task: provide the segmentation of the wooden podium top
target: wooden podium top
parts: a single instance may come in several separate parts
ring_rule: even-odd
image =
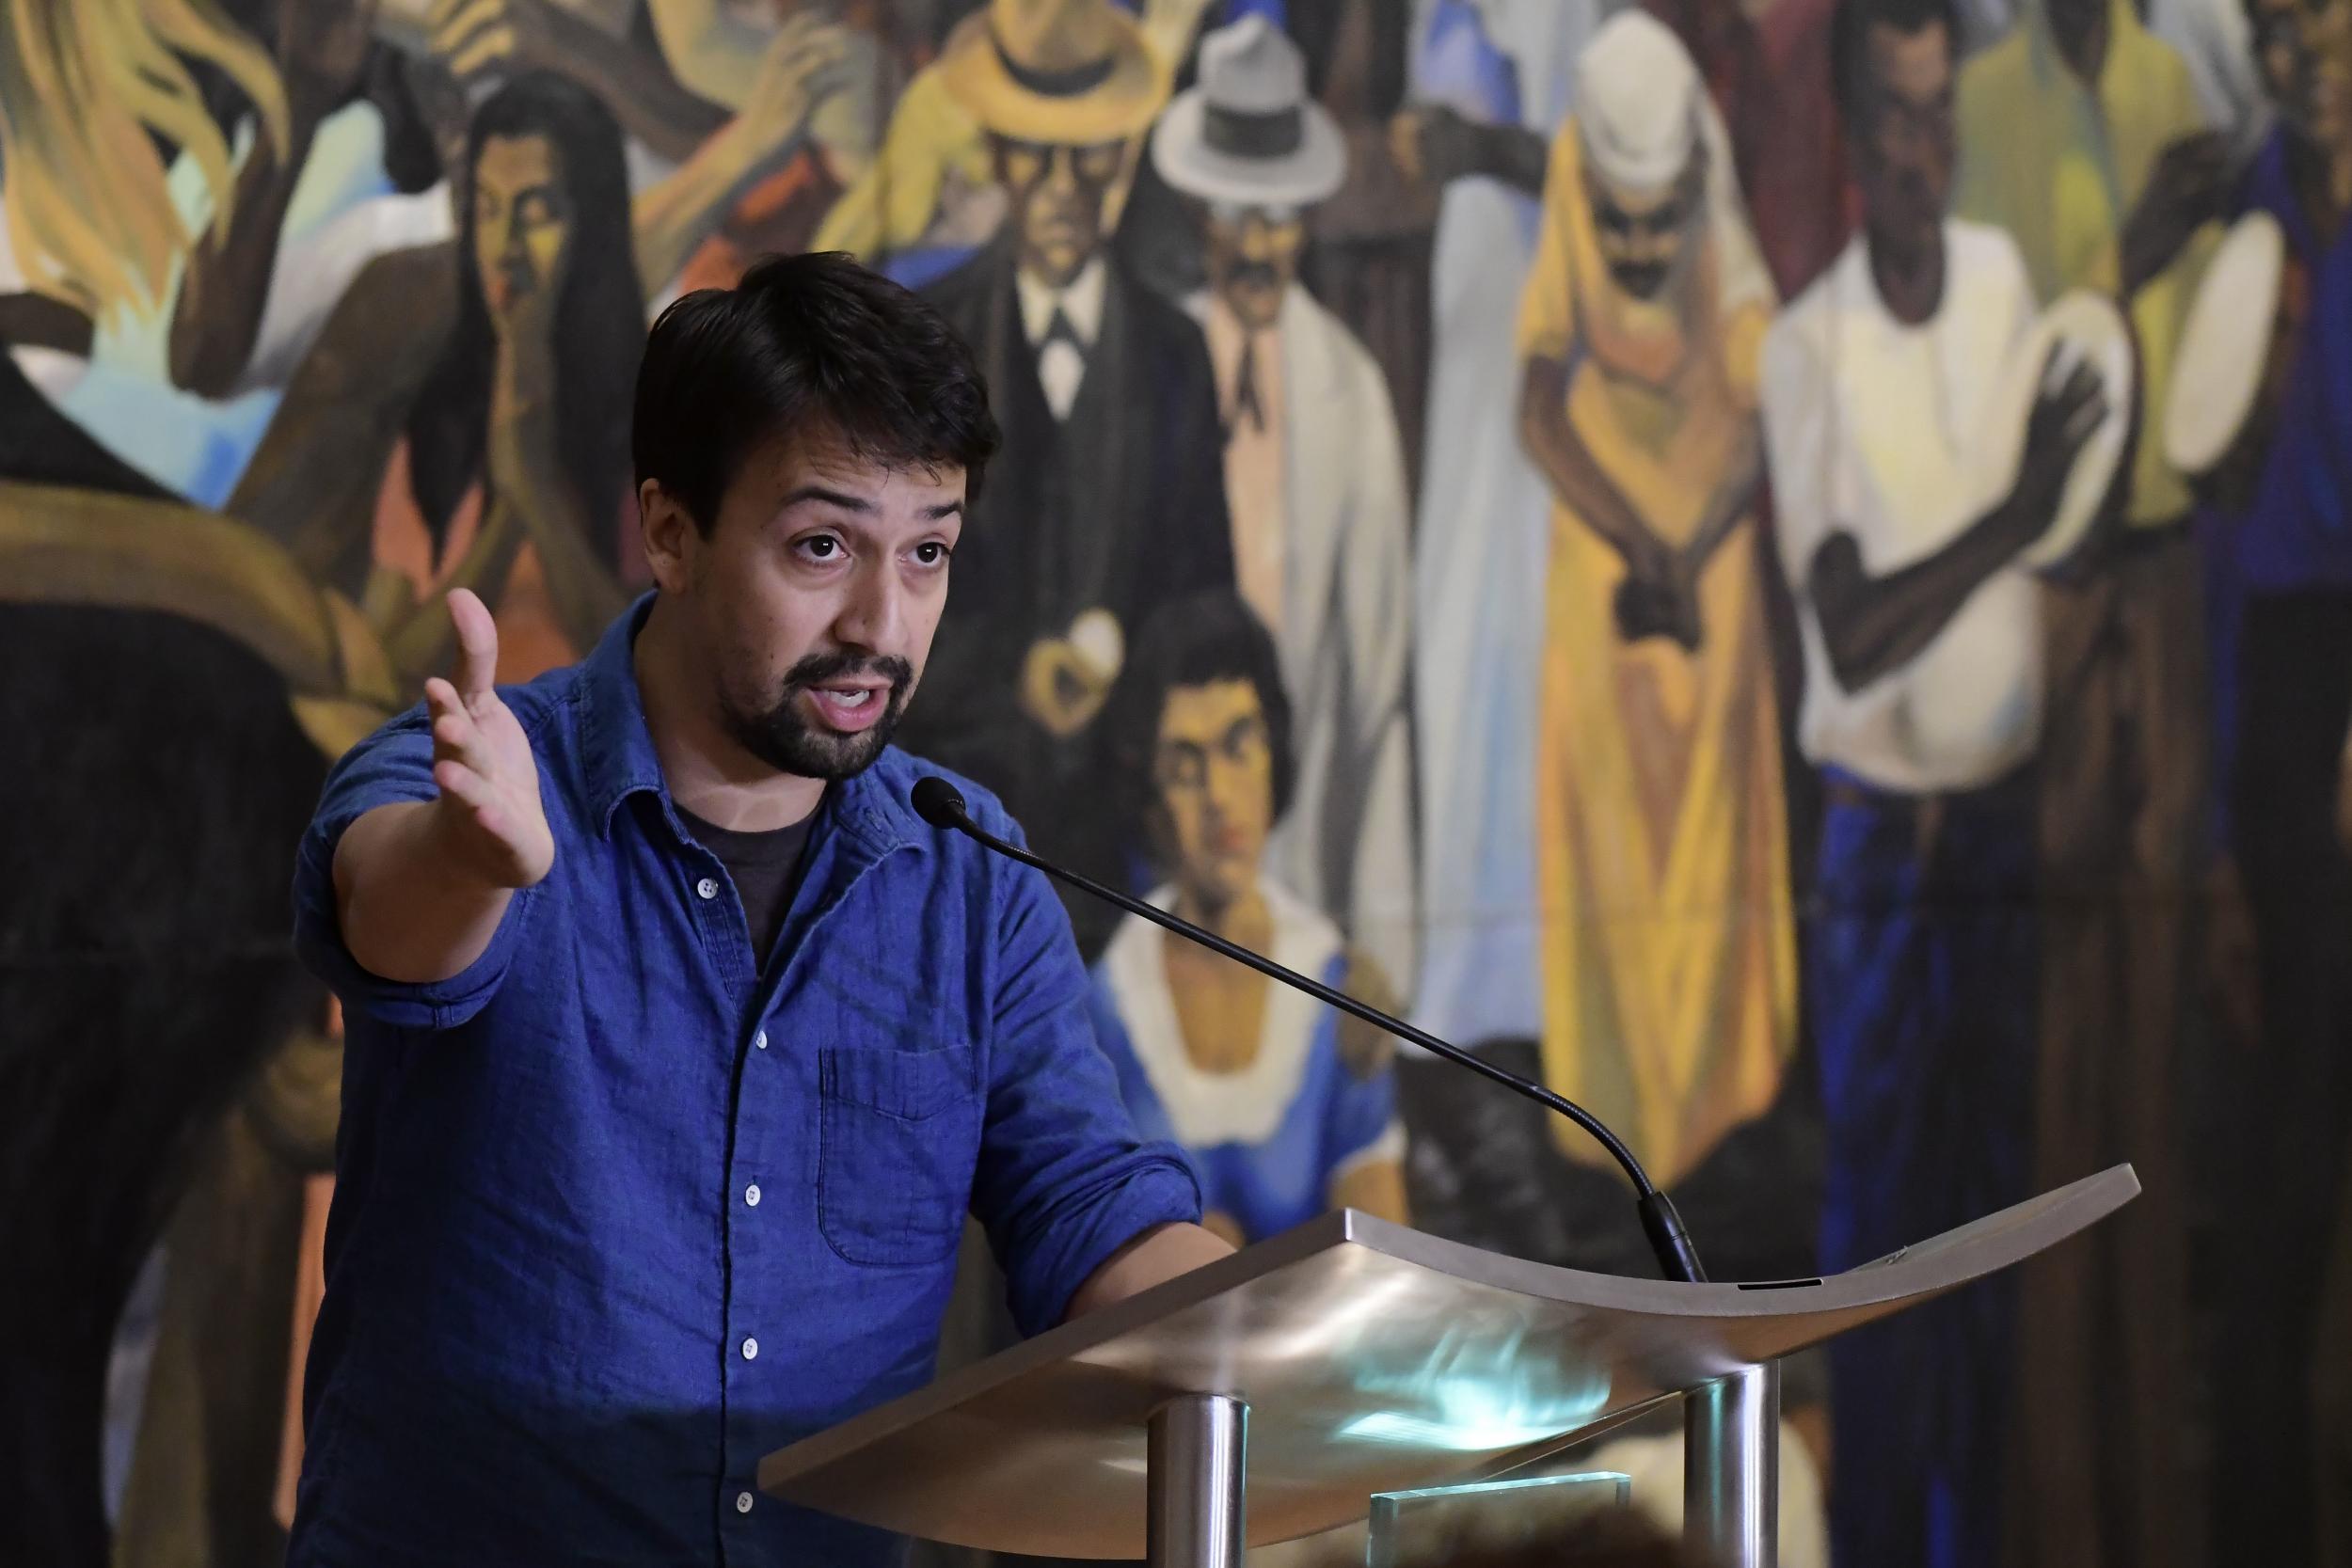
[[[1497,1256],[1355,1212],[1340,1211],[1009,1350],[767,1457],[759,1484],[773,1495],[895,1531],[993,1551],[1102,1559],[1142,1557],[1146,1511],[1146,1422],[1154,1407],[1178,1392],[1228,1393],[1248,1402],[1248,1539],[1261,1545],[1328,1529],[1362,1515],[1370,1496],[1509,1470],[1659,1401],[1748,1365],[1780,1357],[2018,1263],[2113,1213],[2139,1191],[2133,1170],[2122,1164],[1837,1276],[1760,1284],[1686,1284],[1587,1274]]]

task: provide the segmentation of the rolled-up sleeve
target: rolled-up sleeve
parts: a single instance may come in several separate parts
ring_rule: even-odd
[[[1065,913],[1040,873],[1020,866],[999,884],[997,922],[999,958],[986,1117],[973,1203],[1008,1280],[1009,1306],[1023,1334],[1036,1334],[1059,1323],[1078,1288],[1126,1242],[1161,1224],[1200,1220],[1200,1190],[1181,1149],[1140,1138],[1121,1100],[1113,1068],[1096,1043],[1088,1003],[1089,988]]]
[[[512,901],[488,948],[467,969],[442,981],[419,984],[391,981],[370,973],[352,957],[342,936],[333,870],[336,849],[344,832],[362,816],[383,805],[436,800],[429,717],[421,707],[399,717],[344,754],[331,771],[297,856],[294,894],[295,949],[303,964],[332,990],[345,1006],[393,1027],[429,1031],[453,1028],[473,1016],[493,995],[512,958],[535,890],[524,890]]]

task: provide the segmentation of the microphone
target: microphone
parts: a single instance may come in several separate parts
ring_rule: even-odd
[[[1668,1196],[1657,1188],[1632,1151],[1591,1112],[1551,1090],[1136,897],[1055,864],[1016,845],[988,833],[972,821],[961,792],[946,779],[933,775],[922,778],[912,787],[911,802],[917,815],[933,827],[960,832],[988,848],[1149,921],[1480,1075],[1566,1118],[1596,1139],[1623,1169],[1636,1190],[1638,1215],[1653,1252],[1668,1280],[1702,1284],[1707,1278],[1691,1239]]]

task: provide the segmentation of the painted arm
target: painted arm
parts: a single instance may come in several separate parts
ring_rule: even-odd
[[[1806,583],[1836,679],[1849,691],[1861,689],[1921,654],[1981,584],[2043,533],[2054,515],[2074,458],[2097,429],[2106,413],[2104,394],[2094,372],[2085,363],[2058,389],[2042,391],[2031,413],[2018,478],[2007,496],[1941,549],[1904,568],[1881,577],[1871,577],[1851,531],[1833,532],[1814,557]]]
[[[1624,560],[1631,577],[1662,583],[1670,578],[1675,560],[1670,549],[1650,529],[1605,471],[1566,416],[1570,372],[1565,360],[1535,355],[1525,362],[1519,413],[1521,443],[1563,506],[1574,513]]]
[[[225,220],[215,219],[190,252],[168,335],[168,368],[173,384],[207,398],[223,398],[231,391],[254,349],[269,293],[279,239],[318,126],[353,90],[367,57],[375,0],[281,0],[278,16],[279,67],[287,87],[290,128],[287,146],[279,149],[264,135],[257,139],[237,179]]]
[[[591,89],[628,132],[659,155],[674,162],[685,159],[725,122],[736,101],[709,102],[711,95],[693,91],[647,52],[547,0],[444,0],[431,46],[462,82],[494,71],[532,69],[558,70]],[[756,71],[756,44],[742,55],[745,74]]]
[[[632,205],[635,249],[641,281],[650,295],[663,289],[754,183],[780,166],[803,144],[814,108],[840,87],[849,37],[841,28],[804,17],[795,17],[777,36],[760,63],[755,87],[744,111],[710,138],[675,173],[644,192]]]
[[[422,383],[432,371],[451,332],[457,287],[455,246],[452,244],[389,253],[367,264],[342,299],[289,384],[280,409],[224,509],[286,545],[312,579],[357,599],[369,577],[374,508],[381,479]]]
[[[680,84],[704,98],[734,109],[744,106],[752,93],[763,36],[760,30],[725,15],[719,0],[646,0],[644,8],[670,71]]]
[[[1763,462],[1761,436],[1753,420],[1745,426],[1732,458],[1709,499],[1699,529],[1682,552],[1682,571],[1693,584],[1717,549],[1725,542],[1750,512],[1762,478]]]
[[[1438,104],[1405,110],[1391,122],[1391,150],[1399,165],[1423,183],[1441,186],[1460,177],[1490,177],[1531,197],[1542,194],[1549,150],[1544,137],[1518,125],[1472,122],[1447,105]]]
[[[536,551],[557,618],[575,649],[590,648],[627,604],[627,595],[592,544],[597,517],[611,518],[618,497],[583,497],[561,460],[557,421],[557,373],[553,332],[554,291],[533,291],[515,304],[511,318],[495,323],[500,338],[489,418],[488,447],[492,521],[506,512]]]
[[[87,356],[94,338],[94,323],[88,314],[63,301],[36,292],[0,293],[0,344],[15,347],[49,348],[76,356]]]

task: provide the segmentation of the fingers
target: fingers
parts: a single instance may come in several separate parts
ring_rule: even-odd
[[[516,54],[517,46],[516,35],[513,26],[499,24],[487,28],[473,36],[470,40],[445,54],[449,69],[461,79],[506,60]]]
[[[768,47],[766,79],[771,91],[786,88],[812,88],[828,74],[837,76],[850,57],[853,40],[847,29],[804,12],[790,18]],[[842,85],[838,80],[826,83],[829,90]]]
[[[437,760],[454,760],[486,780],[496,773],[496,758],[471,712],[455,699],[455,692],[445,681],[430,683],[426,696],[433,716],[432,732]]]
[[[770,51],[788,53],[800,47],[808,40],[826,32],[838,31],[838,26],[818,9],[803,9],[793,14],[781,24],[769,45]]]
[[[473,591],[460,588],[449,593],[447,603],[460,645],[460,658],[455,689],[466,706],[470,710],[479,699],[493,695],[498,651],[497,628],[493,617]]]
[[[446,799],[454,800],[471,813],[475,825],[487,836],[505,843],[511,822],[506,805],[488,783],[455,762],[445,760],[435,765],[434,779]]]
[[[2093,435],[2109,412],[2103,381],[2088,363],[2078,363],[2051,402],[2058,426],[2071,448],[2078,448]]]
[[[504,0],[454,0],[437,8],[436,19],[429,23],[429,46],[453,74],[463,77],[515,52],[517,37]]]

